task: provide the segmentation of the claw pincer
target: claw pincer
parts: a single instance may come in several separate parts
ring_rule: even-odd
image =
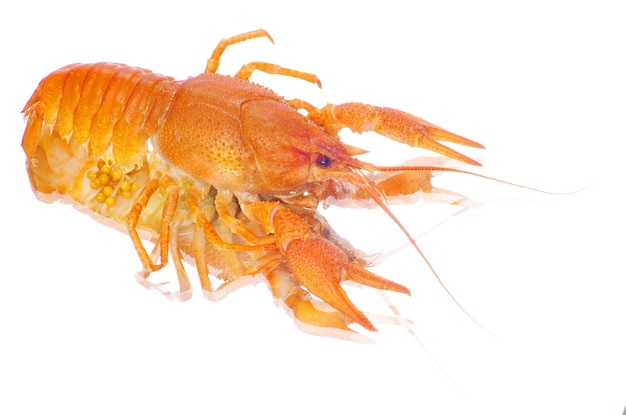
[[[409,289],[399,284],[381,277],[366,270],[360,265],[350,261],[346,254],[336,245],[312,231],[308,223],[299,216],[279,203],[269,202],[259,202],[247,209],[251,217],[264,224],[266,232],[276,235],[278,242],[278,248],[286,259],[288,265],[298,282],[311,293],[341,312],[348,318],[350,322],[355,322],[369,330],[375,331],[374,327],[364,314],[354,305],[340,285],[342,281],[351,280],[377,289],[393,291],[410,295]]]

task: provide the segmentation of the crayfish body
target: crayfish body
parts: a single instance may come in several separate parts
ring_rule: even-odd
[[[150,274],[173,262],[178,277],[179,291],[167,294],[180,299],[188,298],[192,288],[183,263],[184,256],[195,266],[206,298],[219,299],[243,277],[258,274],[265,276],[274,296],[306,327],[350,331],[349,324],[356,323],[368,330],[376,330],[368,318],[351,301],[339,283],[349,280],[378,289],[410,294],[408,288],[368,271],[362,254],[337,235],[317,212],[318,204],[332,200],[374,201],[392,217],[417,248],[414,241],[388,209],[386,199],[431,190],[430,167],[402,166],[385,168],[358,160],[361,150],[343,143],[337,133],[345,127],[355,132],[372,131],[409,146],[420,147],[464,163],[480,165],[473,160],[444,145],[440,141],[480,148],[480,144],[449,132],[403,111],[357,103],[331,104],[319,109],[300,99],[286,100],[270,90],[247,81],[255,70],[297,78],[320,85],[317,76],[259,61],[245,65],[234,77],[215,74],[222,54],[229,45],[254,38],[270,36],[260,29],[221,41],[214,51],[203,74],[181,81],[142,69],[112,63],[76,64],[63,67],[43,79],[23,110],[28,122],[22,142],[33,191],[40,199],[50,202],[60,198],[118,225],[129,234],[143,267],[138,279],[146,286],[163,289],[149,282]],[[156,244],[151,254],[145,249],[142,237]],[[214,287],[210,275],[224,281],[219,287]]]

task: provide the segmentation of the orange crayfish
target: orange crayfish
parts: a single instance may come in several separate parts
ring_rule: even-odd
[[[316,210],[320,202],[344,199],[376,202],[401,228],[416,249],[417,245],[386,205],[388,199],[430,190],[431,170],[457,171],[454,169],[414,166],[380,167],[355,158],[364,151],[341,142],[338,132],[345,127],[355,132],[372,131],[401,143],[434,151],[448,158],[474,165],[480,164],[439,142],[483,148],[480,144],[447,131],[400,110],[357,103],[330,104],[319,109],[300,99],[286,100],[270,90],[247,81],[254,71],[283,75],[319,84],[317,76],[263,62],[248,63],[233,77],[216,74],[222,53],[232,44],[259,37],[272,38],[263,29],[221,40],[208,62],[204,73],[182,81],[137,68],[114,63],[76,64],[61,68],[43,79],[23,109],[27,122],[22,144],[32,187],[38,198],[47,202],[62,199],[128,232],[144,269],[137,277],[146,286],[162,289],[148,280],[150,274],[173,262],[179,282],[179,291],[171,295],[182,300],[190,297],[191,287],[182,259],[195,265],[206,298],[218,299],[241,284],[232,283],[254,275],[262,275],[267,281],[275,298],[285,305],[302,327],[347,330],[353,322],[370,331],[376,330],[367,316],[353,304],[339,283],[348,279],[373,288],[409,294],[408,288],[368,271],[365,256],[336,234]],[[155,244],[152,253],[146,251],[142,238]],[[215,289],[211,280],[220,279],[224,282]]]

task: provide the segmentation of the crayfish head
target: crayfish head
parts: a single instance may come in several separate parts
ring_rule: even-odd
[[[161,128],[152,140],[155,150],[171,165],[198,180],[222,189],[268,195],[288,195],[310,183],[320,183],[330,179],[353,161],[351,151],[339,141],[338,137],[326,131],[290,106],[286,101],[269,90],[243,80],[211,74],[204,74],[182,82],[163,119]]]
[[[242,105],[242,119],[243,135],[251,152],[254,156],[254,165],[250,167],[256,171],[256,192],[277,195],[288,195],[308,191],[318,192],[326,187],[325,182],[333,180],[342,175],[359,161],[351,157],[349,150],[335,137],[331,135],[283,102],[276,100],[266,99],[248,102]]]

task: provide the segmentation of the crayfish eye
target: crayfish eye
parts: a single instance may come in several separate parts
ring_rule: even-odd
[[[318,154],[316,160],[316,164],[320,167],[329,167],[331,164],[331,158],[323,154]]]

